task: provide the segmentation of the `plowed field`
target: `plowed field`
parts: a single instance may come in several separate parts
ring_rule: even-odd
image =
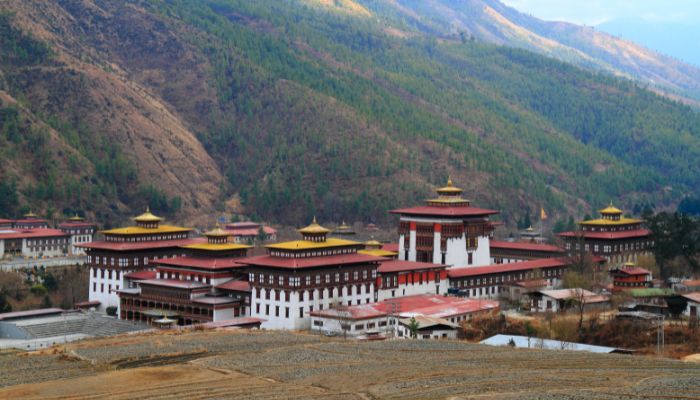
[[[700,399],[700,364],[641,356],[603,355],[575,352],[497,348],[452,341],[428,342],[414,341],[358,342],[292,333],[245,331],[211,331],[174,334],[151,334],[86,341],[41,354],[6,353],[1,355],[0,398],[83,399],[217,399],[221,398],[252,399],[307,399],[419,399],[428,398],[477,399]]]

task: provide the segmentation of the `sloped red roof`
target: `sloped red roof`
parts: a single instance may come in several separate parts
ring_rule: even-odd
[[[187,239],[164,240],[156,241],[132,242],[118,242],[98,241],[77,245],[75,246],[88,249],[117,251],[131,251],[177,247],[198,243],[202,243],[204,239],[198,238],[191,238]]]
[[[547,258],[504,264],[497,264],[479,267],[465,267],[449,269],[448,272],[448,277],[453,278],[501,273],[513,272],[529,270],[533,269],[546,268],[563,267],[569,265],[568,261],[563,258]]]
[[[613,240],[633,238],[643,237],[650,236],[652,232],[647,229],[639,229],[635,230],[631,230],[611,232],[592,232],[588,231],[580,232],[564,232],[556,234],[561,237],[578,237],[582,236],[588,239],[604,239]]]
[[[485,209],[468,206],[448,206],[444,207],[440,206],[418,206],[414,207],[392,210],[389,212],[394,214],[411,215],[437,216],[454,217],[465,217],[486,216],[500,213],[495,210]]]
[[[0,231],[0,240],[13,239],[31,238],[54,237],[65,237],[70,236],[62,231],[57,229],[43,228],[33,228],[29,229],[15,229],[4,231]]]
[[[462,298],[458,297],[425,294],[389,299],[379,302],[311,312],[311,315],[315,316],[335,318],[342,317],[349,314],[350,318],[359,320],[363,319],[378,318],[385,316],[394,308],[399,316],[407,316],[419,315],[431,317],[446,318],[453,316],[488,310],[494,310],[499,308],[499,302],[492,300]]]
[[[447,267],[447,265],[437,264],[422,262],[418,262],[398,260],[392,260],[386,261],[381,262],[377,272],[382,273],[386,273],[397,272],[410,271],[432,269],[443,269]]]
[[[157,271],[146,270],[142,270],[144,271],[138,271],[125,274],[125,278],[131,279],[134,280],[143,280],[156,279],[157,275]]]
[[[399,245],[396,243],[390,243],[388,244],[383,244],[381,248],[381,250],[394,252],[398,252],[399,250]]]
[[[635,268],[621,268],[614,271],[619,272],[620,272],[625,274],[634,276],[637,275],[647,275],[651,274],[651,272],[643,268],[637,267],[633,267]]]
[[[694,302],[700,303],[700,292],[695,292],[691,293],[683,294],[682,296],[687,299]]]
[[[63,222],[58,225],[59,228],[72,228],[91,227],[96,227],[96,224],[88,222]]]
[[[237,291],[248,292],[252,291],[249,281],[236,280],[232,280],[216,286],[217,289]]]
[[[224,230],[234,236],[256,236],[259,232],[259,228],[230,228],[228,227]],[[264,233],[268,235],[276,234],[277,232],[276,230],[268,226],[264,226],[263,229]]]
[[[238,263],[241,258],[226,257],[222,258],[212,258],[184,256],[185,257],[166,258],[152,261],[156,264],[165,266],[189,268],[212,270],[230,269],[231,268],[243,267],[243,265]]]
[[[202,282],[194,281],[171,279],[152,279],[139,282],[140,285],[146,284],[147,285],[151,285],[169,287],[179,288],[186,289],[198,289],[210,287],[211,285]]]
[[[279,268],[294,269],[352,264],[365,263],[384,261],[386,258],[356,253],[351,254],[346,254],[327,256],[318,256],[303,258],[295,258],[275,257],[267,255],[250,257],[246,258],[238,259],[238,262],[245,265],[269,267]]]
[[[506,241],[490,240],[490,248],[494,249],[494,248],[514,250],[533,251],[549,252],[558,253],[562,253],[565,251],[557,246],[545,244],[525,242],[510,242]]]

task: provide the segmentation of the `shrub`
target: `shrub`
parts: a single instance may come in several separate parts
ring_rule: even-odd
[[[30,292],[34,295],[38,297],[43,296],[45,296],[48,292],[45,286],[41,284],[35,284],[30,288]]]

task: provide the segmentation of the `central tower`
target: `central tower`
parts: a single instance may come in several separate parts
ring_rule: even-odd
[[[462,198],[462,189],[453,186],[452,180],[448,180],[447,185],[437,190],[438,197],[426,201],[424,206],[394,210],[390,212],[400,215],[399,229],[399,259],[403,260],[444,264],[454,267],[482,266],[490,264],[490,255],[489,240],[494,227],[489,217],[499,211],[472,207],[469,200]]]

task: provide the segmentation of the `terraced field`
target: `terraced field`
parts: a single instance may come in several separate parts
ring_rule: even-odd
[[[700,364],[637,356],[610,355],[487,347],[459,342],[392,341],[365,343],[283,332],[216,331],[179,334],[151,334],[87,341],[73,344],[61,350],[62,354],[25,355],[13,353],[0,356],[1,369],[15,364],[20,372],[1,375],[1,398],[156,399],[254,398],[393,399],[449,398],[454,399],[700,399]]]

